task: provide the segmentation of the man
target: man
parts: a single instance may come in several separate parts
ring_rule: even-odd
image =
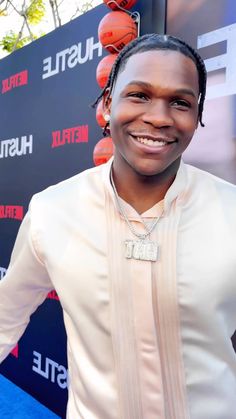
[[[24,331],[30,315],[43,300],[51,289],[55,288],[61,300],[68,339],[68,358],[70,381],[67,419],[234,419],[236,414],[236,370],[235,355],[230,339],[235,330],[236,316],[236,253],[234,244],[236,233],[236,188],[228,183],[181,162],[181,155],[188,145],[202,117],[206,83],[206,73],[203,61],[195,51],[184,42],[170,36],[144,35],[123,49],[114,65],[111,75],[103,92],[105,117],[115,145],[114,159],[107,164],[84,172],[33,197],[29,211],[20,230],[7,274],[0,284],[0,359],[4,359]]]

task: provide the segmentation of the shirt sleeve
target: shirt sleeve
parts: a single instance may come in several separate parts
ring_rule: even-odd
[[[0,362],[2,362],[17,343],[19,339],[23,334],[30,319],[30,316],[45,299],[49,291],[53,289],[53,286],[48,275],[47,270],[37,254],[35,249],[32,231],[31,215],[29,211],[26,215],[20,227],[11,257],[10,264],[6,274],[0,282]]]

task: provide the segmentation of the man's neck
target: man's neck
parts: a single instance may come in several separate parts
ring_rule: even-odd
[[[122,174],[122,171],[118,171],[114,163],[112,170],[114,183],[117,191],[118,195],[135,209],[139,214],[143,213],[154,206],[154,205],[163,200],[165,196],[167,191],[173,182],[175,178],[175,174],[167,179],[163,175],[147,176],[143,176],[136,174],[133,170],[129,172],[129,176],[125,175],[125,178]]]

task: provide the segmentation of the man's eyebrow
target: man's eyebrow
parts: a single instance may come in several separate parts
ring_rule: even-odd
[[[181,88],[176,88],[178,89],[174,90],[174,94],[182,94],[189,95],[197,99],[197,97],[194,91],[195,90],[193,90],[189,88],[184,88],[185,87]],[[131,85],[138,85],[138,86],[147,88],[152,89],[153,87],[154,86],[150,83],[138,80],[132,80],[124,87],[127,87]]]
[[[193,96],[194,98],[198,98],[197,97],[195,93],[192,89],[186,88],[178,88],[180,89],[176,89],[175,92],[177,94],[184,94]]]
[[[137,85],[142,87],[151,88],[153,87],[151,83],[146,82],[137,80],[132,80],[128,83],[127,83],[126,87],[132,85]]]

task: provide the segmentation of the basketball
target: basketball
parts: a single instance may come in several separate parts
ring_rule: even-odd
[[[113,154],[114,148],[113,144],[112,139],[111,137],[106,137],[102,139],[98,141],[98,142],[95,146],[93,154],[93,159],[95,166],[97,166],[107,162],[112,156]]]
[[[102,128],[104,128],[106,126],[106,122],[103,115],[104,115],[103,105],[103,101],[101,100],[97,106],[96,111],[96,118],[98,125]]]
[[[102,88],[106,85],[108,78],[114,62],[118,54],[111,54],[109,55],[104,57],[99,63],[97,67],[96,74],[96,78],[98,85]]]
[[[118,11],[107,13],[100,22],[98,29],[98,36],[100,41],[104,48],[108,50],[112,54],[120,51],[124,46],[137,37],[137,27],[133,19],[126,12]]]
[[[127,10],[133,7],[137,1],[138,0],[103,0],[103,1],[107,6],[113,10],[119,10],[119,5],[122,8]]]

